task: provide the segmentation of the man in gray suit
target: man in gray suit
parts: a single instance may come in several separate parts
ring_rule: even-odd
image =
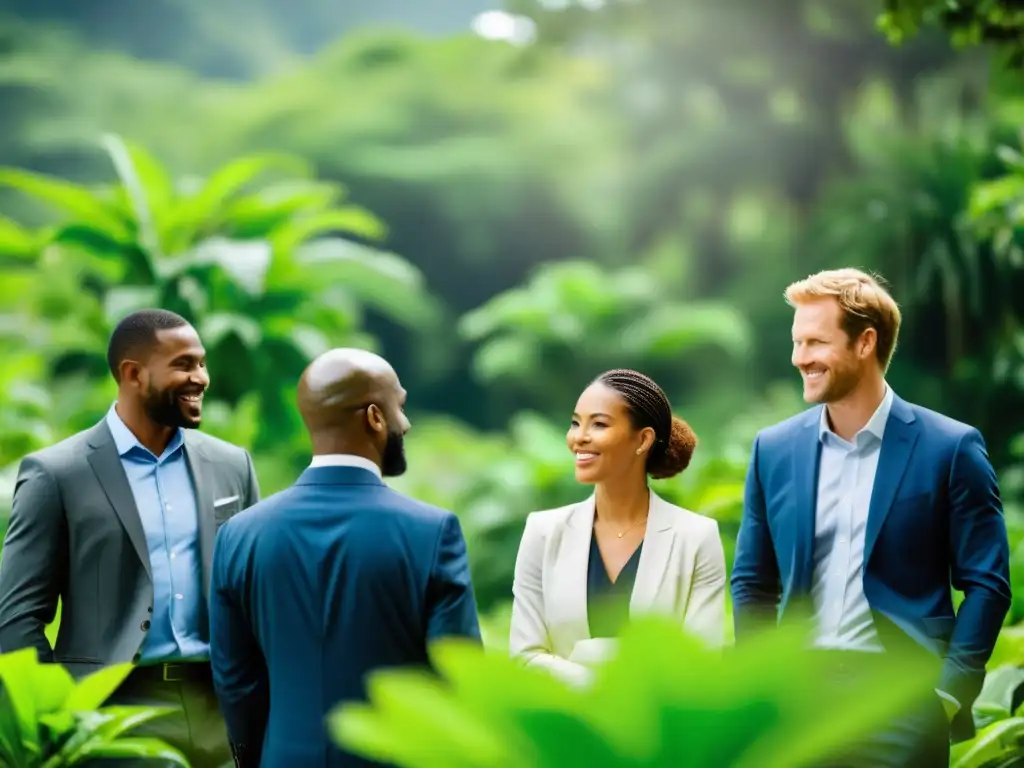
[[[215,532],[222,523],[260,498],[250,455],[244,449],[199,433],[204,393],[209,384],[204,349],[195,329],[180,316],[163,310],[142,310],[122,319],[111,336],[107,360],[118,387],[117,401],[97,425],[27,457],[21,462],[0,564],[0,653],[34,646],[42,661],[64,664],[76,678],[114,663],[135,662],[136,668],[108,703],[180,706],[179,712],[144,724],[134,734],[158,736],[184,752],[195,768],[220,766],[232,762],[225,727],[216,702],[209,662],[208,591]],[[60,598],[62,617],[53,649],[43,631],[54,619]]]

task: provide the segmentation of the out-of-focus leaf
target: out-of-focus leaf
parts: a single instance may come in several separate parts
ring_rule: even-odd
[[[259,324],[252,318],[244,315],[231,313],[215,313],[204,318],[199,329],[200,336],[208,346],[212,348],[222,342],[228,334],[235,334],[249,350],[257,350],[264,333]]]
[[[127,223],[117,210],[102,200],[87,188],[59,178],[13,168],[0,168],[0,186],[7,186],[18,190],[34,198],[47,203],[79,221],[89,222],[92,226],[107,231],[111,238],[120,241],[130,240],[131,234]]]

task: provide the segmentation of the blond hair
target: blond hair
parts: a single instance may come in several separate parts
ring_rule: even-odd
[[[895,351],[901,320],[901,313],[897,303],[883,285],[884,279],[877,275],[871,275],[855,268],[843,268],[820,272],[789,285],[784,293],[787,303],[794,307],[800,304],[828,297],[834,298],[839,304],[842,312],[841,327],[853,343],[867,328],[874,328],[877,335],[876,356],[883,370],[887,370]]]

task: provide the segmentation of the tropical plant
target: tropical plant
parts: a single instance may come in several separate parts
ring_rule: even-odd
[[[804,629],[784,628],[728,652],[706,648],[664,620],[648,619],[636,621],[623,636],[614,659],[597,667],[593,684],[578,689],[534,668],[525,668],[503,654],[489,654],[461,641],[441,641],[431,651],[438,677],[411,670],[376,672],[369,680],[369,704],[347,704],[329,718],[331,733],[342,747],[372,759],[392,762],[402,768],[481,768],[495,766],[542,768],[658,766],[692,765],[707,768],[797,768],[819,761],[892,717],[929,689],[929,664],[891,657],[860,683],[838,690],[826,686],[821,657],[806,654]]]
[[[131,672],[132,664],[112,665],[75,682],[61,665],[39,663],[34,649],[25,649],[0,655],[0,764],[8,768],[66,768],[105,758],[141,758],[188,768],[189,763],[182,754],[159,739],[126,735],[134,728],[173,711],[167,708],[140,706],[101,706]]]
[[[680,358],[696,350],[711,348],[724,351],[728,357],[737,358],[750,347],[750,330],[741,314],[726,303],[686,300],[666,292],[651,270],[636,266],[612,271],[590,262],[565,262],[540,266],[526,285],[502,292],[460,319],[460,331],[464,338],[480,344],[473,362],[475,375],[488,384],[528,395],[535,403],[563,408],[577,397],[580,387],[603,368],[633,366],[645,361],[649,367],[667,363],[678,367]],[[568,377],[564,371],[567,367],[580,373]]]
[[[1017,664],[1002,664],[990,670],[986,677],[983,688],[973,707],[977,733],[975,738],[952,746],[950,764],[952,768],[1024,768],[1024,669],[1019,665],[1024,664],[1024,646],[1021,642],[1020,628],[1004,630],[1000,637],[999,654],[1017,655]]]
[[[218,169],[206,181],[175,184],[168,171],[142,147],[110,134],[102,140],[116,170],[118,182],[111,188],[95,190],[57,178],[13,168],[0,169],[0,182],[59,209],[66,218],[34,239],[11,225],[0,227],[0,240],[23,259],[33,243],[43,243],[35,252],[36,279],[45,278],[34,314],[22,313],[23,326],[38,325],[40,315],[57,350],[50,366],[65,375],[77,371],[96,378],[106,375],[102,352],[111,324],[128,311],[147,305],[176,310],[195,323],[207,347],[215,374],[213,397],[234,406],[254,396],[261,410],[257,447],[292,438],[299,432],[289,397],[301,369],[312,356],[341,342],[373,347],[375,343],[358,329],[364,306],[408,327],[428,333],[436,308],[424,290],[419,272],[400,257],[369,247],[385,235],[384,225],[365,209],[341,202],[345,192],[339,184],[317,181],[307,163],[293,156],[261,154],[239,158]]]

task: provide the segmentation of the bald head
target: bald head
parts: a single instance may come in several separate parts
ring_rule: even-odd
[[[314,454],[349,453],[370,458],[380,464],[385,459],[389,441],[400,440],[410,426],[402,410],[406,395],[392,366],[380,356],[365,350],[350,348],[337,348],[324,353],[311,362],[302,375],[298,388],[298,408],[313,442]]]

